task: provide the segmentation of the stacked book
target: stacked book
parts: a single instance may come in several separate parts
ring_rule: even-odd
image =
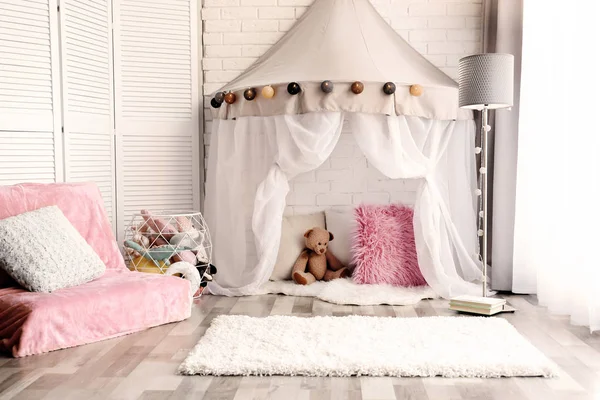
[[[451,298],[450,305],[450,309],[457,311],[485,315],[493,315],[500,312],[510,310],[505,310],[507,307],[506,300],[497,298],[481,297],[466,295]]]

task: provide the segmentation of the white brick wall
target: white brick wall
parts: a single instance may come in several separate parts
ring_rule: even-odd
[[[210,132],[211,120],[208,95],[235,77],[250,65],[284,34],[314,0],[205,0],[202,11],[204,54],[203,60],[205,105],[205,132]],[[417,50],[451,77],[456,78],[459,58],[467,54],[481,51],[482,0],[371,0],[383,18]],[[361,202],[378,203],[400,202],[413,205],[418,183],[413,181],[388,180],[370,165],[357,147],[351,134],[346,129],[331,157],[318,169],[293,180],[289,196],[287,213],[301,214],[330,207],[350,207]],[[208,155],[209,135],[204,133],[205,147]]]
[[[331,156],[316,170],[297,177],[290,182],[291,191],[288,196],[286,214],[304,214],[329,208],[344,209],[364,202],[374,204],[387,204],[391,202],[398,202],[410,205],[414,204],[415,193],[419,183],[417,180],[390,180],[370,165],[356,144],[355,139],[346,125],[340,139]]]

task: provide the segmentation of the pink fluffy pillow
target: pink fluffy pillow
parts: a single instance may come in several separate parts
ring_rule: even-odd
[[[356,283],[365,284],[371,284],[386,283],[391,285],[408,287],[425,285],[426,282],[420,271],[417,258],[413,226],[413,209],[404,206],[391,204],[393,205],[360,205],[355,209],[356,225],[352,248],[352,263],[355,267],[352,277]]]

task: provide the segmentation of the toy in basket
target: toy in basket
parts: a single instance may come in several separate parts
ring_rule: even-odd
[[[153,213],[147,210],[142,210],[139,214],[134,215],[125,234],[124,249],[129,269],[141,272],[174,275],[180,275],[191,282],[195,297],[199,296],[217,271],[215,266],[211,264],[212,246],[209,230],[200,212],[167,212]]]

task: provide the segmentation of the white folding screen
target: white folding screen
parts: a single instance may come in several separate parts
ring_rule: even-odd
[[[199,124],[197,30],[197,0],[113,0],[114,18],[115,71],[117,154],[119,169],[117,173],[117,196],[123,206],[119,208],[117,220],[120,233],[133,214],[142,208],[166,210],[198,209],[200,201],[199,170]]]
[[[100,188],[109,217],[114,225],[115,193],[115,158],[112,47],[112,21],[110,0],[61,0],[61,10],[60,14],[61,30],[62,88],[65,158],[65,181],[95,181]]]
[[[199,114],[200,108],[198,88],[198,11],[197,0],[60,0],[60,12],[56,0],[0,0],[0,185],[22,182],[95,181],[99,186],[116,233],[120,236],[132,213],[142,209],[198,209],[200,204]]]
[[[24,181],[45,182],[54,182],[63,180],[62,145],[60,130],[59,55],[57,8],[56,0],[0,0],[0,185],[8,185]]]

